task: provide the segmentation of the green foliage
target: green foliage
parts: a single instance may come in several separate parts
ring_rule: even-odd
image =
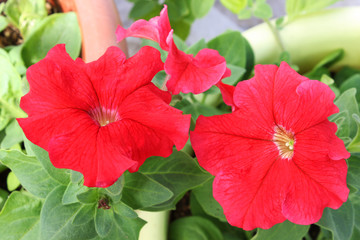
[[[178,219],[170,224],[169,235],[169,240],[190,240],[188,239],[197,240],[223,240],[223,237],[219,229],[211,221],[201,217],[197,216],[192,216],[190,217],[186,217]]]
[[[7,126],[5,129],[5,135],[4,139],[1,142],[1,148],[4,149],[8,149],[19,143],[23,141],[23,132],[16,120],[12,120]]]
[[[248,2],[248,0],[220,0],[221,3],[228,9],[232,12],[236,14],[237,14],[243,9],[247,6]]]
[[[1,15],[0,16],[0,32],[4,30],[8,25],[8,21],[7,21],[6,17],[5,17]]]
[[[354,221],[355,219],[353,206],[350,200],[346,201],[340,208],[336,210],[328,208],[325,208],[322,217],[317,224],[318,225],[325,228],[329,230],[333,233],[333,240],[345,240],[350,239],[354,226]]]
[[[0,235],[2,240],[10,240],[19,239],[28,240],[39,239],[33,236],[38,236],[39,227],[40,213],[42,205],[42,202],[38,199],[25,192],[13,192],[9,197],[4,207],[0,213]]]
[[[215,0],[193,0],[189,3],[191,3],[191,7],[192,13],[193,13],[195,18],[201,18],[205,16],[210,10],[214,4]]]
[[[306,14],[320,10],[335,3],[339,1],[340,0],[315,0],[317,1],[309,0],[286,0],[286,11],[289,18],[291,20],[300,15]]]
[[[13,191],[19,187],[20,185],[20,183],[18,179],[13,172],[10,172],[7,177],[7,187],[9,191]]]
[[[217,218],[222,221],[226,221],[225,214],[224,216],[223,210],[219,203],[215,200],[213,196],[212,187],[213,179],[210,179],[202,185],[192,190],[192,193],[195,198],[202,208],[207,215]]]
[[[20,30],[22,36],[26,39],[29,34],[30,34],[32,30],[41,20],[47,16],[47,11],[45,7],[45,0],[8,0],[5,5],[5,13],[10,23]]]
[[[252,8],[252,10],[255,17],[262,19],[270,19],[273,15],[272,9],[270,5],[267,2],[266,4],[266,0],[257,0],[253,3]]]
[[[28,67],[33,64],[44,58],[49,50],[57,44],[63,43],[66,44],[66,49],[69,54],[73,59],[79,56],[81,45],[81,36],[79,26],[78,26],[76,14],[72,12],[64,14],[54,14],[45,18],[32,32],[30,36],[25,41],[21,52],[25,65]]]
[[[308,231],[310,226],[308,225],[298,225],[290,222],[286,220],[283,223],[277,224],[271,228],[267,230],[262,229],[258,229],[257,233],[256,234],[252,239],[253,240],[266,240],[271,239],[282,240],[286,240],[290,239],[295,240],[301,240],[305,236]]]
[[[0,188],[0,212],[3,207],[7,199],[9,194],[8,193],[8,192]]]
[[[360,100],[360,74],[358,73],[354,75],[353,75],[347,79],[341,84],[340,89],[341,92],[345,92],[347,90],[351,88],[355,88],[356,90],[356,99],[358,103]]]

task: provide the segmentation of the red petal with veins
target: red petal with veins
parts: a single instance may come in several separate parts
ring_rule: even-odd
[[[181,92],[186,93],[193,92],[191,93],[198,94],[204,92],[220,81],[226,70],[226,63],[225,58],[220,55],[216,50],[208,49],[201,49],[195,57],[178,50],[172,38],[171,32],[167,40],[170,47],[168,56],[165,62],[165,71],[170,77],[166,84],[167,87],[170,92],[175,95]]]
[[[150,47],[144,47],[135,55],[131,58],[126,60],[124,55],[117,47],[110,47],[99,60],[86,64],[79,60],[73,61],[67,54],[63,45],[58,45],[51,50],[45,59],[34,65],[29,70],[27,76],[30,86],[30,92],[21,99],[21,106],[28,114],[29,118],[17,119],[28,139],[48,151],[51,161],[55,167],[72,169],[81,172],[84,176],[84,184],[91,187],[107,187],[114,183],[126,170],[136,171],[149,156],[159,156],[166,157],[170,155],[174,144],[180,149],[184,146],[187,140],[190,121],[190,116],[183,116],[182,112],[168,105],[171,99],[171,95],[158,89],[150,82],[155,74],[163,68],[159,51]]]
[[[325,207],[337,209],[346,201],[349,193],[346,183],[347,166],[344,159],[350,156],[343,143],[335,134],[337,129],[336,124],[330,122],[326,119],[338,110],[334,103],[334,93],[324,84],[318,81],[313,81],[299,75],[286,64],[282,63],[280,67],[273,65],[256,65],[254,78],[239,83],[235,88],[233,102],[239,108],[235,112],[219,116],[205,117],[199,117],[194,131],[190,133],[192,144],[200,165],[216,176],[213,186],[215,199],[219,201],[230,224],[249,230],[259,227],[266,229],[287,219],[298,224],[312,224],[319,220]]]

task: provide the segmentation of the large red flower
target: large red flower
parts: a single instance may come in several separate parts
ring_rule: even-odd
[[[136,37],[149,39],[159,43],[160,46],[163,50],[168,51],[168,56],[165,62],[165,71],[170,77],[166,84],[167,89],[173,94],[179,94],[180,92],[187,93],[191,92],[195,94],[201,93],[209,89],[221,79],[226,70],[226,63],[225,58],[220,55],[216,50],[210,49],[202,49],[195,57],[182,51],[177,48],[173,39],[172,32],[167,11],[167,6],[165,5],[159,16],[153,18],[148,21],[143,20],[139,20],[133,23],[129,29],[125,29],[121,26],[118,27],[116,33],[118,42],[127,37]]]
[[[191,141],[200,165],[216,176],[213,185],[213,193],[215,198],[222,206],[229,223],[247,230],[258,227],[267,229],[287,219],[297,224],[311,224],[319,220],[325,207],[337,209],[347,200],[349,191],[346,184],[347,165],[344,159],[350,157],[343,143],[335,134],[337,127],[335,123],[328,122],[327,117],[339,111],[333,102],[335,96],[328,86],[318,81],[310,80],[298,74],[283,62],[280,67],[273,65],[259,65],[255,67],[255,76],[251,80],[240,82],[235,88],[233,100],[237,110],[232,113],[218,116],[207,117],[199,116],[195,129],[191,134]]]
[[[165,157],[170,156],[174,143],[179,150],[184,146],[188,138],[188,132],[190,121],[190,115],[184,116],[181,111],[169,106],[171,98],[169,93],[161,91],[151,83],[152,77],[163,68],[159,51],[150,47],[144,47],[136,55],[129,59],[117,47],[110,47],[99,60],[86,64],[80,59],[73,61],[66,51],[64,45],[58,45],[50,50],[46,58],[28,69],[27,76],[30,86],[30,92],[21,99],[21,107],[28,113],[28,118],[18,119],[19,123],[28,139],[48,151],[50,159],[55,167],[72,169],[81,172],[84,176],[84,185],[91,187],[106,187],[111,185],[127,170],[132,172],[137,171],[146,158],[156,155]]]

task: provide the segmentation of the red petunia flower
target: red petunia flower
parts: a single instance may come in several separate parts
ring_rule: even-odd
[[[226,63],[225,58],[220,55],[216,50],[210,49],[203,49],[194,57],[191,55],[185,53],[177,48],[172,36],[173,32],[170,25],[166,5],[165,5],[159,16],[153,18],[148,21],[143,20],[139,20],[133,23],[129,29],[125,29],[121,26],[119,26],[116,32],[117,40],[120,41],[127,37],[136,37],[149,39],[158,42],[160,46],[163,50],[168,51],[168,55],[165,64],[165,71],[170,77],[166,83],[166,87],[172,94],[187,93],[191,92],[195,94],[201,93],[207,90],[212,86],[220,81],[226,70]]]
[[[256,65],[254,78],[239,83],[234,92],[233,101],[238,109],[232,113],[218,116],[207,117],[199,116],[195,129],[191,134],[191,141],[200,165],[216,176],[213,185],[214,198],[223,206],[225,216],[230,224],[248,230],[258,227],[266,229],[287,219],[296,224],[311,224],[319,220],[325,207],[337,209],[347,200],[349,191],[346,184],[347,165],[344,159],[350,156],[343,143],[335,134],[337,127],[335,123],[328,122],[327,117],[339,111],[333,102],[335,95],[328,86],[318,81],[310,80],[298,74],[283,62],[280,67],[273,65]]]
[[[48,151],[50,159],[55,167],[70,169],[81,172],[84,176],[84,185],[91,187],[107,187],[111,185],[128,169],[131,173],[137,170],[149,156],[160,156],[165,157],[170,156],[174,143],[178,149],[182,149],[187,140],[190,121],[190,115],[182,115],[181,111],[169,106],[171,95],[156,88],[151,82],[152,78],[163,67],[159,51],[150,47],[144,47],[136,55],[129,59],[117,47],[110,47],[102,57],[96,61],[86,64],[80,59],[73,61],[66,51],[64,45],[58,45],[51,49],[45,59],[30,67],[27,72],[27,76],[30,86],[30,92],[21,99],[21,106],[28,114],[28,118],[18,119],[19,123],[28,139]]]

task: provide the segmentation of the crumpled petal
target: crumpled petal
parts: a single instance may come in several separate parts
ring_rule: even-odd
[[[150,19],[149,21],[143,20],[141,19],[136,21],[131,25],[129,29],[125,29],[119,25],[116,31],[117,41],[119,42],[128,37],[133,37],[144,38],[152,40],[159,43],[162,49],[168,51],[169,47],[166,41],[166,39],[171,29],[169,18],[168,19],[167,5],[165,5],[160,14],[161,15]]]
[[[187,93],[191,92],[197,94],[204,92],[221,80],[226,70],[226,63],[225,58],[220,55],[216,50],[208,49],[201,49],[195,57],[194,57],[179,50],[176,46],[172,38],[172,33],[170,33],[168,39],[168,43],[170,47],[169,53],[165,62],[165,71],[170,77],[166,84],[167,89],[174,95],[181,93],[179,92]]]

